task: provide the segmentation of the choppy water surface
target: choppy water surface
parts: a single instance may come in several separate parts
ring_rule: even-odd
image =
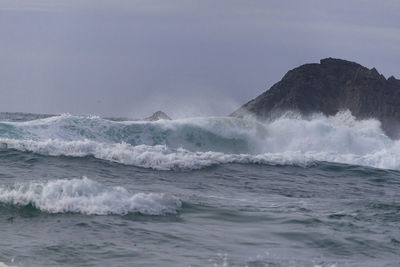
[[[45,118],[39,117],[7,114],[0,123],[0,265],[15,266],[400,266],[400,143],[386,138],[375,120],[355,121],[350,114],[345,112],[333,117],[316,116],[308,120],[292,117],[282,118],[272,123],[260,124],[253,121],[228,118],[197,118],[171,121],[151,122],[112,121],[94,117],[81,117],[66,115]]]

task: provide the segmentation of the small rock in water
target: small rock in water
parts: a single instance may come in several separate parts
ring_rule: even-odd
[[[166,120],[171,120],[171,119],[167,114],[162,111],[158,111],[156,112],[151,116],[144,119],[145,120],[149,121]]]

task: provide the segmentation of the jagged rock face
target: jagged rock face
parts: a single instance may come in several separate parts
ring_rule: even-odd
[[[315,112],[321,112],[326,115],[334,115],[340,110],[349,109],[357,119],[375,118],[380,120],[383,128],[388,135],[394,138],[400,137],[400,81],[391,76],[388,80],[374,68],[370,70],[356,63],[338,59],[329,58],[320,60],[320,64],[305,64],[288,72],[279,82],[273,85],[270,89],[241,107],[231,115],[240,117],[249,112],[261,119],[268,119],[288,110],[294,110],[306,115]]]
[[[145,120],[149,121],[166,120],[171,120],[171,118],[162,111],[158,111],[156,112],[151,116],[144,119]]]

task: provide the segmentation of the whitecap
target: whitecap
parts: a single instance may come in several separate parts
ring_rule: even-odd
[[[82,179],[61,179],[42,182],[19,183],[10,187],[0,186],[0,202],[7,204],[21,206],[32,205],[42,211],[52,213],[63,213],[67,212],[102,215],[113,214],[124,215],[130,213],[139,213],[147,215],[156,215],[175,214],[181,206],[180,200],[172,196],[162,193],[132,193],[122,187],[106,187],[99,183],[85,177]]]
[[[0,135],[1,148],[22,150],[52,156],[63,156],[81,157],[92,156],[96,158],[140,167],[167,170],[179,168],[186,169],[197,169],[209,166],[228,163],[287,164],[306,166],[321,161],[359,165],[388,169],[400,169],[400,141],[391,139],[384,134],[378,121],[373,119],[363,120],[356,120],[349,111],[343,111],[334,116],[328,117],[318,114],[305,118],[298,116],[285,116],[264,124],[235,118],[196,118],[172,121],[150,122],[112,122],[96,117],[79,117],[68,115],[29,122],[29,127],[16,122],[13,127],[22,131],[21,136],[13,138],[7,135]]]

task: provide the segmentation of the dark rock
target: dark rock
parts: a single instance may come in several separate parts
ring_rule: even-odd
[[[394,76],[390,76],[388,79],[389,82],[396,82],[397,81]]]
[[[156,112],[151,116],[144,119],[145,120],[149,121],[166,120],[171,120],[171,118],[162,111],[158,111]]]
[[[383,130],[392,138],[400,138],[400,81],[391,76],[387,81],[375,68],[369,69],[353,62],[339,59],[328,58],[320,60],[320,64],[306,64],[289,71],[281,80],[265,92],[241,107],[230,115],[241,117],[249,113],[263,120],[272,119],[289,110],[296,111],[303,115],[320,112],[326,115],[335,115],[338,111],[348,109],[358,119],[375,118],[381,121]]]

